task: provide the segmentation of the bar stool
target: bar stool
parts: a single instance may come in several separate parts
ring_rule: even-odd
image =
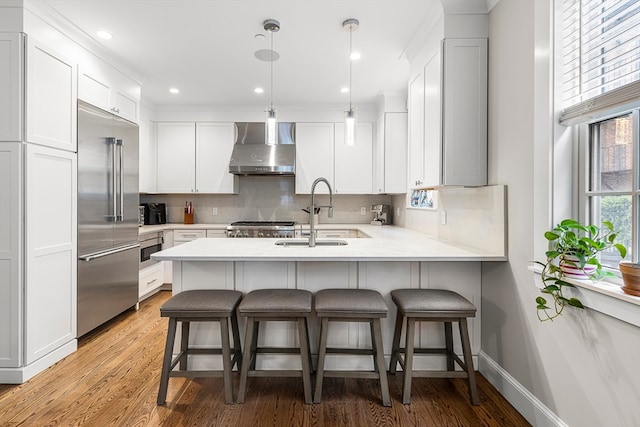
[[[402,398],[404,404],[409,404],[411,399],[411,385],[412,377],[467,378],[468,382],[470,398],[473,405],[479,405],[467,323],[467,317],[475,317],[476,307],[465,298],[453,291],[434,289],[398,289],[391,292],[392,299],[398,309],[396,318],[389,372],[395,375],[397,362],[403,369],[403,387]],[[416,322],[444,322],[445,338],[445,348],[414,348],[414,334]],[[413,370],[413,354],[447,354],[447,371],[419,370]],[[452,322],[458,322],[464,360],[463,362],[453,351]],[[405,348],[400,348],[400,342],[404,319],[406,320]],[[455,371],[454,361],[461,367],[464,371]]]
[[[236,309],[242,297],[242,292],[230,290],[190,290],[176,294],[163,304],[160,309],[161,317],[169,317],[169,322],[157,404],[161,405],[165,403],[169,377],[223,377],[226,403],[233,404],[232,385],[232,371],[234,364],[238,363],[239,370],[242,355],[240,347],[240,341]],[[189,338],[190,322],[220,322],[221,348],[189,348]],[[188,370],[188,355],[213,354],[222,355],[223,370]],[[172,354],[176,335],[177,321],[182,323],[180,352],[172,361]],[[232,330],[234,345],[232,349],[229,338],[229,322]],[[179,370],[173,370],[179,362]]]
[[[309,347],[308,326],[308,318],[311,312],[312,302],[312,295],[310,291],[293,289],[262,289],[252,291],[247,294],[239,306],[240,316],[247,318],[243,359],[237,400],[238,404],[244,402],[247,377],[302,377],[304,392],[304,400],[306,404],[312,404],[311,389],[311,359]],[[297,322],[299,341],[299,347],[258,347],[258,338],[259,324],[263,321],[280,321]],[[255,370],[257,354],[300,354],[302,366],[302,370]]]
[[[377,291],[364,289],[326,289],[315,293],[315,310],[318,317],[321,321],[319,347],[314,403],[321,403],[323,377],[338,377],[378,379],[380,384],[383,406],[391,406],[386,368],[385,369],[383,346],[380,319],[387,316],[388,309],[381,294]],[[349,322],[368,322],[370,326],[372,342],[372,349],[327,348],[328,326],[330,321]],[[344,354],[369,355],[373,356],[374,368],[373,372],[340,370],[330,371],[324,369],[326,353],[333,354]]]

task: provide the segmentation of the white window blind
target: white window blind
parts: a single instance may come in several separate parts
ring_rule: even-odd
[[[590,101],[604,94],[634,82],[640,81],[640,0],[556,0],[556,17],[559,27],[557,34],[560,38],[556,59],[561,63],[561,105],[568,112],[578,110],[584,113],[593,108],[594,103]]]

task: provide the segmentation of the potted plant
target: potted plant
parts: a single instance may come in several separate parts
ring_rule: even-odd
[[[603,251],[611,249],[617,250],[623,259],[626,255],[626,248],[622,245],[615,242],[617,235],[611,222],[603,221],[603,227],[592,225],[584,225],[574,219],[565,219],[553,229],[545,232],[545,237],[549,242],[549,248],[546,252],[546,263],[535,262],[543,267],[541,275],[543,284],[542,293],[549,295],[553,298],[553,308],[548,307],[546,298],[540,296],[536,298],[538,318],[542,321],[552,320],[559,316],[567,305],[578,308],[584,308],[580,300],[574,297],[566,298],[563,294],[563,288],[574,286],[565,279],[576,279],[597,281],[614,274],[604,270],[599,259],[599,254]]]
[[[626,293],[635,296],[640,296],[640,263],[624,262],[620,262],[619,267],[623,281],[622,291]]]

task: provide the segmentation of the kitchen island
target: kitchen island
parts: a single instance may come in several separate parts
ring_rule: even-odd
[[[388,226],[323,224],[322,228],[341,229],[355,229],[370,238],[346,238],[346,246],[277,246],[276,242],[283,239],[230,239],[199,239],[154,254],[153,259],[173,262],[173,293],[194,289],[234,289],[247,293],[254,289],[275,288],[305,289],[314,292],[328,288],[360,288],[377,290],[383,295],[389,308],[388,318],[383,319],[383,336],[385,357],[389,358],[395,315],[395,307],[390,298],[390,291],[399,288],[436,288],[454,290],[469,299],[478,308],[477,317],[469,323],[474,359],[480,349],[481,295],[481,261],[506,261],[505,254],[450,244],[421,233],[399,227]],[[330,334],[330,346],[364,346],[369,342],[367,325],[344,325],[343,333]],[[271,345],[292,345],[295,341],[295,327],[278,324],[268,324],[261,331],[261,343],[268,335],[267,342]],[[371,368],[371,359],[354,356],[334,356],[327,360],[327,369]],[[214,325],[201,324],[191,330],[198,345],[219,345],[219,337]],[[443,345],[444,339],[441,326],[423,324],[420,330],[421,344]],[[289,368],[296,360],[281,356],[266,356],[257,362],[267,368]],[[429,355],[416,360],[417,367],[442,369],[445,361],[441,356]],[[310,324],[311,347],[314,354],[317,346],[317,320],[312,316]],[[194,362],[202,368],[218,367],[217,362],[201,358]]]

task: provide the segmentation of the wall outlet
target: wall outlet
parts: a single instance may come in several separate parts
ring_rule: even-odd
[[[214,216],[218,215],[218,209],[217,207],[213,207],[212,209],[212,213]]]
[[[400,207],[396,207],[396,217],[400,218],[399,217],[401,216]]]
[[[446,225],[447,223],[447,212],[444,210],[443,209],[440,213],[441,223],[442,225]]]
[[[360,210],[360,214],[362,215],[366,215],[367,211],[366,213],[366,207],[361,207]]]

